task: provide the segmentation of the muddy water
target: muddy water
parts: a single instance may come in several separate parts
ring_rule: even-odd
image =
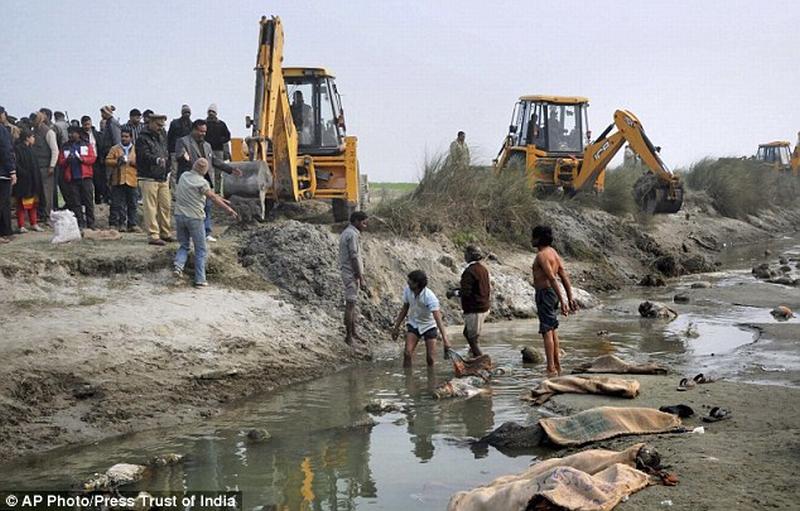
[[[2,469],[0,488],[67,488],[94,471],[101,471],[116,462],[140,462],[158,453],[177,452],[188,454],[185,464],[158,472],[139,489],[158,491],[235,489],[243,491],[245,509],[333,510],[348,509],[443,509],[453,492],[485,483],[495,477],[524,469],[531,463],[531,456],[508,457],[494,450],[472,450],[464,439],[480,437],[505,421],[531,422],[547,412],[524,405],[518,397],[542,376],[542,367],[523,367],[518,350],[527,345],[540,346],[535,320],[488,325],[483,341],[487,353],[508,372],[493,383],[490,394],[466,400],[435,401],[430,397],[432,389],[452,374],[448,364],[438,359],[435,370],[426,370],[419,352],[414,370],[404,371],[393,355],[307,383],[290,386],[249,401],[204,424],[183,430],[151,431],[76,449],[64,449]],[[669,302],[674,293],[701,279],[696,276],[679,281],[674,287],[651,290],[633,289],[603,298],[604,306],[564,320],[560,331],[566,353],[563,363],[566,369],[604,353],[614,353],[628,360],[654,359],[688,376],[701,372],[735,378],[740,367],[734,350],[755,340],[757,332],[737,324],[770,321],[769,309],[720,305],[712,300],[681,306],[681,317],[670,323],[640,320],[635,310],[643,297]],[[753,251],[764,252],[762,246],[726,254],[733,270],[702,276],[717,286],[733,286],[753,277],[748,274]],[[404,411],[381,416],[374,428],[351,427],[368,416],[363,411],[364,404],[377,397],[398,404]],[[255,444],[248,441],[244,433],[251,428],[264,428],[273,434],[271,441]],[[800,248],[788,239],[783,245]]]

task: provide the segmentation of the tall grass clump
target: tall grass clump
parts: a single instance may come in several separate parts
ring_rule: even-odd
[[[635,164],[629,164],[607,169],[605,173],[604,191],[598,195],[591,192],[582,192],[575,196],[576,201],[586,206],[598,208],[617,216],[623,216],[630,213],[637,214],[638,208],[633,193],[635,183],[643,173],[643,168]]]
[[[490,168],[473,166],[465,167],[452,164],[445,158],[440,157],[426,163],[422,178],[413,192],[379,205],[374,212],[394,233],[405,235],[442,232],[458,243],[463,244],[490,238],[525,245],[529,243],[530,231],[540,218],[536,198],[519,172],[510,171],[497,174]]]
[[[750,159],[721,158],[716,160],[707,158],[694,164],[684,175],[686,183],[691,189],[705,192],[711,198],[714,208],[723,216],[742,219],[774,206],[788,206],[797,204],[800,191],[800,177],[793,176],[787,172],[779,172],[770,165]]]

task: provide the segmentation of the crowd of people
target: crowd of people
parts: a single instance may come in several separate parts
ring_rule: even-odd
[[[119,231],[146,232],[148,244],[162,246],[177,240],[182,243],[175,262],[176,273],[181,273],[191,239],[198,260],[204,260],[207,242],[217,241],[212,235],[211,205],[215,203],[235,214],[220,196],[222,185],[221,172],[241,175],[241,170],[229,164],[231,134],[225,122],[219,119],[217,105],[210,104],[206,118],[193,119],[189,105],[181,106],[181,115],[165,128],[167,116],[148,110],[131,109],[124,125],[115,115],[116,109],[112,104],[100,107],[100,125],[96,128],[90,115],[69,121],[64,112],[44,108],[17,119],[0,106],[0,244],[10,243],[17,235],[49,229],[51,212],[58,210],[71,210],[81,229],[93,229],[98,225],[95,206],[108,203],[108,226]],[[195,285],[205,285],[204,273],[201,269],[195,276]],[[203,236],[198,236],[196,226],[199,220]],[[16,212],[16,230],[12,226],[12,215]],[[177,227],[173,236],[173,215]]]

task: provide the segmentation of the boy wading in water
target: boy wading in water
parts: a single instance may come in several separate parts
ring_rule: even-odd
[[[420,270],[415,270],[407,275],[407,285],[403,292],[403,305],[391,333],[394,340],[399,336],[401,323],[407,316],[403,367],[410,367],[412,363],[412,356],[421,338],[425,341],[427,366],[434,366],[434,353],[436,340],[441,333],[446,358],[450,344],[443,324],[439,301],[432,291],[427,288],[428,280],[426,274]]]
[[[570,280],[564,268],[563,262],[556,250],[551,247],[553,240],[552,229],[548,226],[539,225],[532,229],[532,245],[538,250],[533,263],[532,268],[535,290],[535,300],[540,324],[539,332],[543,337],[546,359],[548,377],[562,374],[559,356],[560,347],[557,331],[559,326],[558,315],[559,307],[562,315],[566,316],[577,309]],[[567,294],[567,300],[563,298],[556,276],[560,277]]]

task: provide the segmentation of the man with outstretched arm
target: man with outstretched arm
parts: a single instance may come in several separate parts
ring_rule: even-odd
[[[547,366],[547,377],[561,375],[561,367],[559,355],[560,348],[557,330],[559,326],[558,315],[559,308],[562,315],[566,316],[577,310],[577,305],[574,299],[572,286],[561,258],[552,246],[553,240],[552,229],[548,226],[538,225],[532,229],[531,243],[537,251],[532,267],[535,290],[535,299],[539,321],[539,332],[543,337]],[[556,277],[560,278],[567,296],[565,301]]]
[[[362,342],[365,340],[356,333],[356,309],[359,289],[366,289],[366,283],[364,275],[364,266],[360,241],[360,233],[367,228],[368,215],[360,210],[351,214],[349,224],[341,234],[339,242],[339,265],[344,288],[345,306],[344,320],[346,332],[345,340],[346,344],[352,344],[354,338]]]

